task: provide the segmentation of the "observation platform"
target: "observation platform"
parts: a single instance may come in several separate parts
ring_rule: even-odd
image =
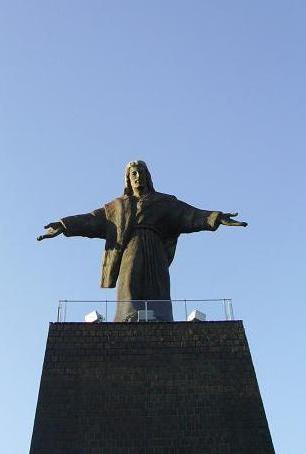
[[[142,309],[141,319],[144,321],[151,321],[149,315],[151,307],[156,302],[168,302],[172,303],[174,319],[178,321],[188,321],[190,313],[196,310],[201,312],[207,320],[216,321],[225,320],[229,321],[234,320],[234,314],[232,300],[231,298],[216,298],[214,299],[182,299],[160,300],[133,300],[129,301],[107,300],[89,300],[60,299],[58,303],[57,314],[57,322],[84,321],[85,314],[92,311],[97,311],[101,317],[99,322],[107,322],[113,320],[115,312],[115,307],[117,303],[125,303],[136,302]]]

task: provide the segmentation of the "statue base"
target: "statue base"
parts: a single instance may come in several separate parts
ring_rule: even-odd
[[[273,454],[274,450],[242,321],[221,322],[87,323],[50,323],[31,446],[30,454],[127,454],[199,453],[224,454]]]

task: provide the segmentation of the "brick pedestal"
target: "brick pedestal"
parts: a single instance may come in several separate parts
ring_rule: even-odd
[[[51,323],[48,338],[35,420],[30,454],[161,454],[165,453],[234,454],[272,454],[274,451],[242,322],[224,322],[122,323]]]

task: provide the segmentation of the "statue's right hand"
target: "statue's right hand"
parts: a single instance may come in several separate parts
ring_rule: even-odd
[[[43,239],[56,237],[64,231],[64,227],[62,223],[58,221],[57,222],[53,222],[48,224],[49,225],[44,226],[45,229],[47,229],[47,233],[38,237],[37,238],[38,241],[42,241]]]

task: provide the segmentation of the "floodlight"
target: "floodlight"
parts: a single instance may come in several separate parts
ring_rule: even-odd
[[[94,323],[92,322],[99,323],[100,323],[104,321],[104,317],[98,312],[95,310],[85,315],[85,322],[89,322]]]
[[[206,321],[206,314],[201,312],[197,310],[193,310],[189,315],[187,319],[189,321],[198,321],[203,322],[201,321]]]

